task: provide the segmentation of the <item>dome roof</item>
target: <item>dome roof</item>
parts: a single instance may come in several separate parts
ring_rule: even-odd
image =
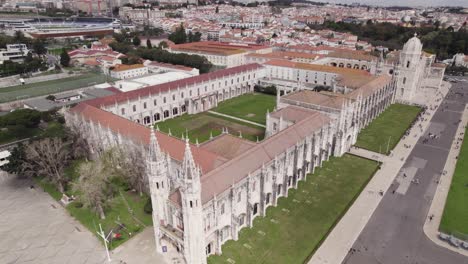
[[[406,53],[421,53],[422,49],[422,44],[418,37],[417,39],[416,33],[413,37],[406,42],[403,47],[403,52]]]

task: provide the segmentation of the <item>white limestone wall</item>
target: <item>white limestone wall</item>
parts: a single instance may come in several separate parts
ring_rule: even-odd
[[[208,110],[216,106],[217,102],[225,99],[234,97],[253,90],[254,85],[259,79],[264,77],[265,71],[262,69],[252,70],[203,82],[157,94],[150,94],[146,96],[104,107],[105,110],[133,121],[139,123],[146,125],[150,125],[154,123],[178,116],[187,112],[191,113],[196,113]],[[191,107],[191,103],[198,106],[198,108]]]

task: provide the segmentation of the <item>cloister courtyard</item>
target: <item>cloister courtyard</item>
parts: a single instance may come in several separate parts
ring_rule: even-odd
[[[217,115],[209,112],[205,112],[193,115],[186,114],[166,121],[157,123],[156,127],[162,132],[166,133],[179,138],[188,136],[193,144],[197,142],[202,143],[210,139],[211,136],[215,137],[221,134],[223,129],[234,136],[240,136],[251,141],[262,140],[264,137],[264,125],[266,121],[266,115],[267,111],[273,111],[275,104],[275,97],[271,95],[267,95],[258,93],[254,93],[244,95],[219,103],[217,107],[210,111],[224,115]],[[248,121],[243,123],[240,119]],[[246,123],[250,121],[254,123]]]

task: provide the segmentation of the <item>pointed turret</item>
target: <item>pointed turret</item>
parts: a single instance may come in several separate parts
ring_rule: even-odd
[[[167,202],[169,194],[169,167],[168,163],[170,162],[162,152],[159,145],[154,128],[151,128],[149,145],[146,160],[146,171],[149,183],[152,206],[153,210],[152,214],[154,231],[155,235],[156,248],[158,252],[162,252],[161,237],[160,227],[165,225],[168,220],[168,215]]]
[[[149,149],[148,158],[150,161],[157,161],[158,157],[161,155],[161,151],[156,137],[154,128],[151,128],[150,141]]]
[[[182,185],[180,190],[182,202],[183,221],[184,229],[184,256],[187,263],[196,263],[202,264],[206,263],[205,242],[203,223],[203,214],[201,196],[201,189],[200,176],[201,172],[193,157],[191,147],[187,138],[186,143],[183,161],[182,160],[181,172],[183,180]]]

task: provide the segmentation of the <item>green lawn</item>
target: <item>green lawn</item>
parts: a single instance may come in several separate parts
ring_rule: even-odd
[[[195,143],[197,138],[199,143],[206,141],[210,138],[210,132],[214,137],[221,134],[223,127],[228,128],[229,133],[236,136],[239,136],[239,131],[242,131],[242,137],[252,141],[256,141],[258,135],[259,140],[263,139],[264,135],[264,129],[260,127],[221,117],[207,113],[199,113],[201,114],[190,115],[186,114],[163,122],[157,123],[157,127],[164,133],[169,133],[169,128],[173,136],[181,138],[183,133],[185,138],[187,132],[192,143]]]
[[[122,238],[118,240],[115,240],[110,243],[110,248],[115,248],[123,243],[140,231],[146,226],[152,225],[152,219],[151,214],[145,213],[143,208],[149,197],[146,195],[141,196],[134,192],[126,190],[124,184],[117,182],[111,182],[116,191],[114,196],[107,204],[105,211],[106,219],[100,219],[96,212],[90,209],[83,207],[77,202],[70,203],[65,209],[92,233],[97,236],[96,231],[99,230],[99,224],[101,224],[104,231],[108,233],[113,229],[117,227],[117,222],[121,223],[126,227],[120,231]],[[34,178],[35,182],[51,195],[52,198],[58,201],[62,198],[62,194],[56,189],[55,185],[40,177]],[[72,181],[77,179],[80,176],[77,170],[83,160],[75,160],[64,171],[65,176]],[[67,187],[66,194],[71,196],[73,192]]]
[[[93,73],[88,73],[86,74],[60,79],[28,84],[8,87],[4,88],[0,88],[0,103],[12,101],[20,99],[24,99],[32,97],[44,95],[71,90],[106,82],[106,76],[104,75]]]
[[[253,228],[245,228],[241,230],[238,241],[228,241],[222,246],[222,256],[209,256],[208,264],[229,263],[229,258],[237,263],[247,263],[302,264],[318,247],[330,231],[343,215],[373,175],[379,166],[377,162],[347,154],[339,158],[332,158],[321,168],[317,168],[313,175],[308,175],[307,181],[301,181],[297,190],[290,189],[288,198],[280,198],[277,207],[268,207],[266,217],[257,217],[254,221]]]
[[[115,240],[110,243],[110,248],[115,248],[123,243],[140,231],[141,231],[145,228],[143,227],[152,225],[152,220],[151,215],[144,212],[143,209],[144,205],[148,198],[148,196],[144,195],[140,197],[138,194],[127,191],[127,193],[120,188],[121,196],[118,192],[112,200],[108,202],[108,206],[105,211],[106,219],[102,220],[95,212],[87,208],[81,207],[77,207],[75,203],[71,203],[66,207],[67,211],[94,234],[99,230],[99,224],[101,224],[104,231],[107,234],[110,230],[118,227],[117,222],[124,224],[126,227],[119,232],[122,236],[120,240]],[[130,207],[133,213],[129,212],[129,207]]]
[[[244,119],[262,124],[266,124],[266,118],[267,108],[271,113],[274,109],[276,104],[275,96],[265,94],[257,93],[249,94],[242,95],[232,99],[227,100],[218,104],[217,108],[211,110],[213,111]]]
[[[386,109],[383,113],[374,120],[365,128],[360,132],[355,146],[384,154],[388,154],[394,148],[410,126],[421,110],[421,107],[398,104],[393,104]],[[388,151],[386,150],[388,145]]]
[[[465,136],[457,162],[446,203],[440,227],[440,231],[457,236],[463,239],[468,239],[468,208],[467,204],[468,198],[468,145],[466,134],[468,130],[465,130]]]

